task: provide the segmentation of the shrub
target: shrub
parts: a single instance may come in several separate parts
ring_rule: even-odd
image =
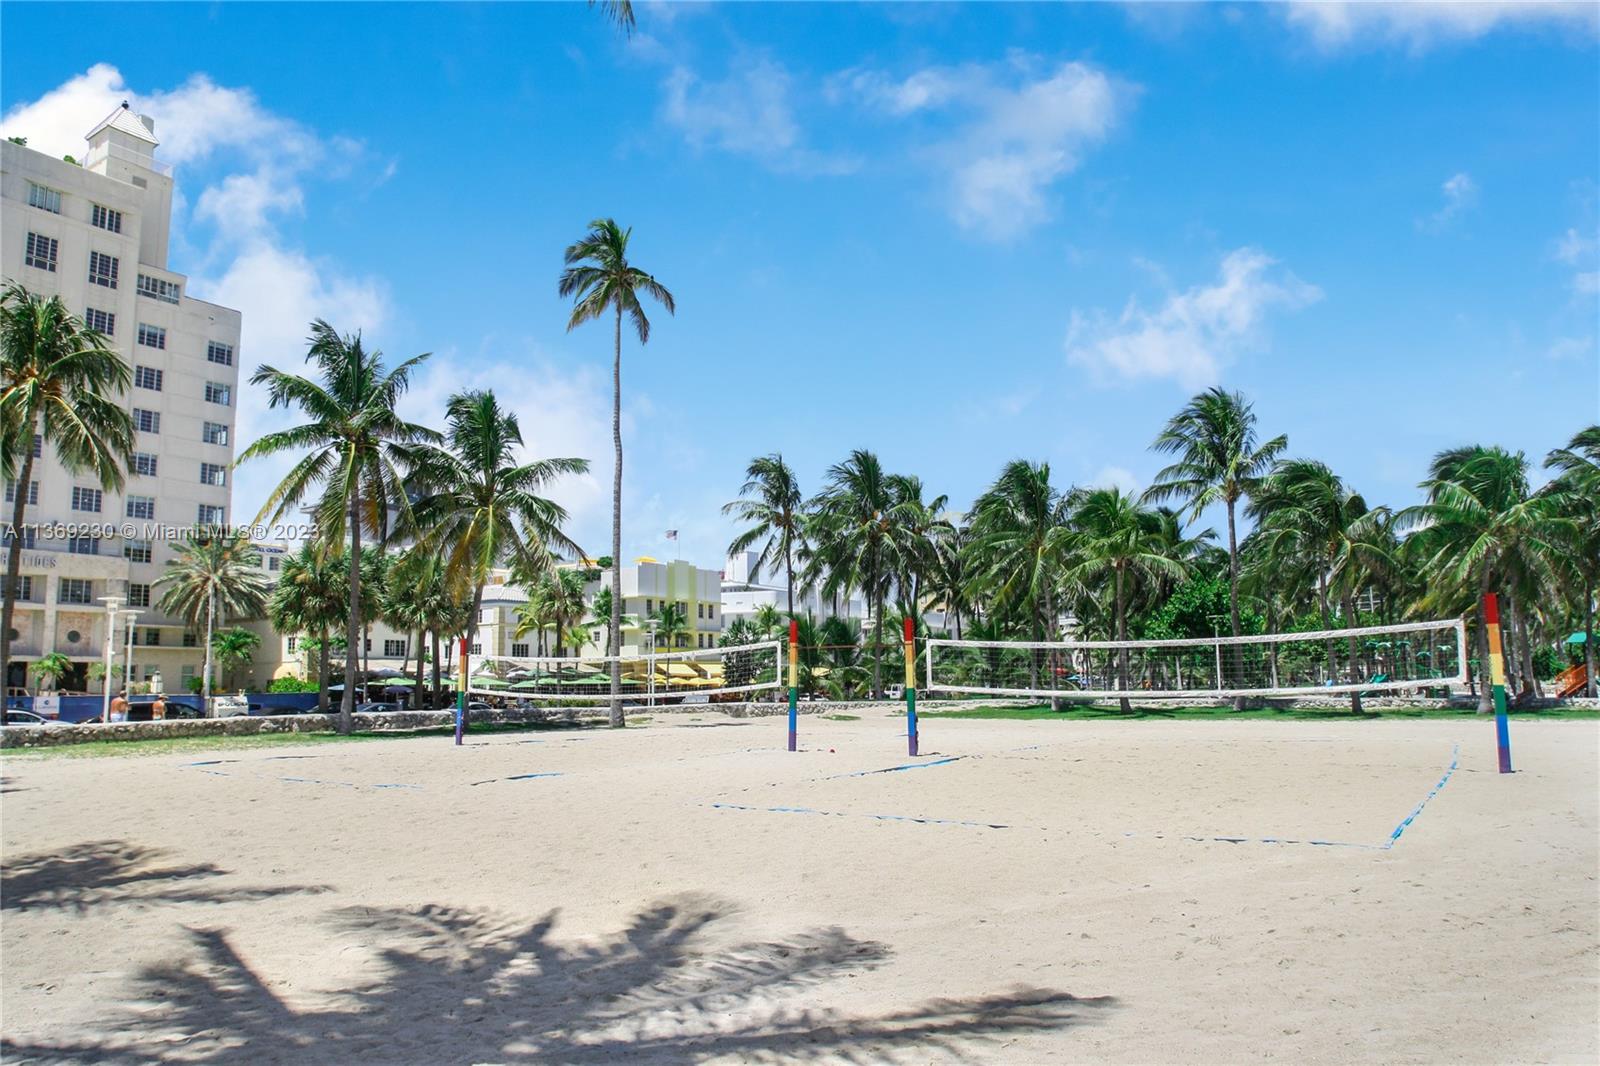
[[[292,676],[274,678],[269,684],[266,691],[270,693],[313,693],[318,691],[318,687],[315,681],[302,680]]]

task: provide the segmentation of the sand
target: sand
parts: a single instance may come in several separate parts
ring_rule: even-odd
[[[662,716],[642,728],[477,737],[460,750],[437,737],[94,759],[8,757],[3,760],[0,997],[6,1061],[349,1062],[408,1063],[821,1060],[875,1062],[1596,1062],[1600,1051],[1600,722],[1515,722],[1516,775],[1497,775],[1491,722],[924,722],[922,757],[907,759],[902,720],[803,721],[803,752],[783,751],[782,719]]]

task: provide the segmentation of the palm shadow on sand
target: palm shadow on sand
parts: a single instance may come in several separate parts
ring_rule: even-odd
[[[370,944],[381,964],[379,978],[304,1010],[282,1000],[235,950],[224,930],[190,928],[194,954],[141,973],[138,997],[113,1037],[57,1044],[4,1042],[6,1061],[245,1063],[320,1061],[402,1063],[694,1061],[720,1056],[736,1061],[818,1058],[877,1063],[940,1049],[970,1058],[998,1040],[1087,1023],[1116,1004],[1113,997],[1080,998],[1049,989],[1021,988],[981,997],[937,999],[868,1017],[790,1004],[798,992],[882,967],[892,954],[885,944],[855,939],[836,927],[810,930],[779,940],[717,946],[714,925],[730,911],[714,901],[683,899],[658,903],[638,913],[623,930],[596,944],[553,941],[554,912],[532,925],[437,905],[416,910],[341,908],[327,915],[335,933]]]
[[[96,841],[20,856],[6,856],[0,866],[0,909],[57,909],[81,911],[110,904],[222,903],[257,900],[293,893],[327,892],[329,886],[226,886],[213,880],[229,876],[229,871],[208,863],[162,864],[170,852],[120,841]]]

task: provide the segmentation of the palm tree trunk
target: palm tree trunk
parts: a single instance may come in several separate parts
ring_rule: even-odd
[[[1317,593],[1323,621],[1324,630],[1333,628],[1325,575],[1319,575],[1318,580]],[[1332,640],[1324,640],[1325,653],[1329,679],[1330,683],[1336,683],[1338,674],[1333,644]]]
[[[1242,631],[1238,603],[1239,595],[1238,590],[1239,572],[1235,512],[1236,500],[1229,499],[1226,506],[1228,526],[1229,554],[1229,599],[1231,630],[1233,638],[1241,637]],[[1236,643],[1230,648],[1235,679],[1240,683],[1244,681],[1242,646]],[[1237,696],[1234,700],[1234,709],[1240,711],[1245,710],[1245,697]]]
[[[1360,684],[1365,680],[1362,675],[1358,644],[1354,635],[1347,638],[1350,662],[1348,668],[1349,677],[1352,684]],[[1347,623],[1353,622],[1355,618],[1355,606],[1351,596],[1347,591],[1341,600]],[[1351,711],[1356,714],[1362,713],[1361,693],[1357,690],[1351,692]]]
[[[22,438],[24,445],[24,459],[15,484],[16,488],[11,527],[11,538],[8,547],[5,585],[3,591],[3,606],[0,610],[0,686],[9,688],[9,671],[11,655],[11,632],[15,615],[15,600],[20,573],[20,561],[25,510],[34,462],[32,432]]]
[[[1124,571],[1120,568],[1116,571],[1115,588],[1116,639],[1120,642],[1127,641]],[[1118,650],[1118,679],[1119,689],[1125,693],[1129,688],[1129,669],[1128,650],[1125,643]],[[1131,714],[1131,702],[1125,694],[1119,701],[1120,710],[1124,714]]]
[[[875,594],[874,618],[873,697],[880,700],[884,698],[881,669],[882,665],[882,648],[881,635],[884,594],[880,591]]]
[[[215,609],[215,587],[211,584],[208,589],[206,631],[205,636],[205,653],[203,663],[202,694],[202,717],[211,717],[211,676],[213,668],[213,636]],[[107,678],[108,688],[111,681]]]
[[[436,628],[430,631],[431,640],[432,662],[432,690],[430,696],[430,707],[439,708],[441,701],[442,640]]]
[[[1594,613],[1594,587],[1592,582],[1586,582],[1584,590],[1585,640],[1585,661],[1587,677],[1586,694],[1589,698],[1595,698],[1597,690],[1596,665],[1594,648],[1595,640]]]
[[[424,685],[424,654],[426,635],[426,628],[420,625],[416,633],[416,669],[413,692],[412,710],[420,709],[425,690]]]
[[[626,725],[621,697],[620,642],[623,591],[621,585],[621,523],[623,460],[623,451],[620,427],[620,355],[622,308],[619,302],[616,307],[614,346],[613,438],[615,455],[613,490],[612,565],[613,591],[610,624],[610,639],[618,657],[610,661],[610,727],[621,728]]]
[[[465,636],[469,657],[479,624],[484,583],[475,584],[472,609]],[[470,713],[469,708],[471,700],[469,696],[461,701],[462,712],[462,728],[464,733],[470,723]],[[470,679],[469,672],[464,671],[459,683],[460,690],[465,693],[469,687]]]
[[[324,714],[328,712],[329,697],[328,688],[331,670],[330,638],[328,629],[324,626],[319,633],[320,646],[318,653],[318,712]]]
[[[1515,622],[1518,634],[1519,649],[1522,668],[1522,686],[1521,695],[1525,700],[1541,695],[1540,688],[1533,659],[1533,646],[1528,618],[1529,612],[1526,608],[1516,611]]]
[[[347,735],[353,731],[353,717],[359,662],[361,632],[360,611],[360,591],[361,533],[357,494],[350,500],[351,542],[349,612],[346,629],[347,640],[345,682],[340,704],[339,733]]]
[[[794,614],[794,579],[792,557],[792,547],[786,540],[784,553],[787,578],[787,592],[788,612],[792,618]]]

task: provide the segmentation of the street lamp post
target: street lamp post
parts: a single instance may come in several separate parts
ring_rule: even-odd
[[[99,598],[106,604],[108,613],[105,631],[105,659],[102,724],[110,724],[111,687],[113,682],[112,671],[113,655],[117,640],[116,620],[122,597],[113,595]]]
[[[656,629],[659,619],[651,618],[646,620],[646,625],[648,629],[647,676],[647,705],[653,707],[654,702],[656,681],[655,673]]]
[[[133,650],[135,630],[134,625],[136,619],[142,612],[136,609],[130,609],[125,612],[128,616],[125,661],[125,671],[124,692],[130,694],[132,690],[133,676],[132,649]]]

